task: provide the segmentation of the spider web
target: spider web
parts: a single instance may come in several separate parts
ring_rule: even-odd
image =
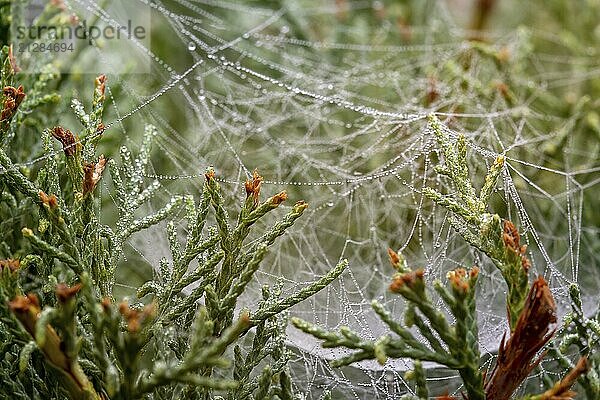
[[[437,113],[451,138],[463,133],[468,138],[470,175],[479,187],[491,162],[500,154],[506,154],[506,164],[490,208],[519,226],[532,263],[532,275],[542,275],[548,280],[562,316],[568,309],[568,285],[576,281],[582,288],[586,307],[592,307],[598,286],[598,227],[588,209],[598,197],[598,145],[567,134],[582,117],[577,111],[567,116],[549,113],[542,101],[547,92],[584,86],[600,75],[593,53],[574,56],[561,46],[561,40],[550,32],[518,29],[496,30],[488,36],[491,48],[508,53],[516,66],[513,75],[501,73],[490,56],[469,49],[456,1],[424,2],[415,9],[410,29],[391,22],[392,5],[377,1],[239,3],[214,0],[135,0],[137,7],[150,8],[159,49],[132,42],[130,50],[151,57],[151,77],[110,73],[121,60],[106,49],[94,48],[87,58],[103,65],[109,77],[107,131],[135,150],[141,125],[147,121],[159,127],[156,158],[147,179],[158,179],[163,185],[163,196],[200,189],[206,165],[215,165],[224,190],[241,199],[244,181],[255,167],[265,176],[263,194],[287,189],[291,202],[306,199],[311,208],[271,251],[245,300],[250,308],[258,302],[261,284],[281,282],[290,293],[331,269],[341,258],[348,258],[350,267],[335,283],[314,298],[292,309],[292,314],[334,330],[346,324],[366,339],[374,339],[388,332],[370,308],[371,299],[377,299],[401,319],[403,302],[386,292],[393,272],[385,255],[388,247],[402,250],[410,265],[425,267],[428,280],[445,279],[446,272],[459,266],[479,265],[483,270],[478,296],[481,353],[493,358],[499,339],[507,329],[504,305],[505,283],[488,259],[468,246],[449,226],[447,211],[423,198],[421,190],[429,186],[448,193],[449,186],[433,169],[442,160],[425,118],[429,113]],[[343,369],[332,369],[326,361],[347,354],[339,350],[322,349],[318,342],[290,327],[288,340],[294,352],[293,371],[297,391],[314,400],[327,388],[343,398],[396,398],[412,391],[402,374],[411,367],[410,360],[390,360],[385,366],[365,361]],[[154,266],[169,253],[166,240],[159,229],[142,232],[131,243],[131,253]],[[121,25],[127,16],[112,14],[98,2],[64,1],[70,11],[99,17],[104,24]],[[428,377],[434,392],[459,392],[459,378],[431,363]],[[531,53],[532,42],[545,44],[550,53]],[[502,82],[515,92],[511,101],[502,92]],[[521,81],[517,68],[528,70]]]

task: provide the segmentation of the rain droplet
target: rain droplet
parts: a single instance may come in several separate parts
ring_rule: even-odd
[[[188,45],[188,50],[191,51],[195,51],[196,49],[196,44],[194,42],[190,42]]]

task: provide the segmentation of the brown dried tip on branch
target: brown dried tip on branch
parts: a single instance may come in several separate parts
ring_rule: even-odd
[[[247,180],[245,183],[245,187],[246,193],[248,198],[251,197],[253,198],[254,206],[258,205],[261,185],[264,178],[260,176],[256,168],[253,172],[252,180]]]
[[[109,310],[110,308],[111,303],[111,299],[108,297],[104,297],[101,302],[101,305],[103,309],[105,312]]]
[[[12,119],[16,112],[18,108],[26,96],[22,85],[17,88],[11,86],[7,86],[3,88],[3,94],[5,98],[3,103],[3,107],[1,112],[0,121],[8,121]]]
[[[409,271],[406,261],[402,255],[397,253],[397,252],[390,248],[388,248],[388,254],[390,261],[391,264],[394,269],[399,272],[402,273]]]
[[[41,311],[39,301],[36,295],[31,293],[26,296],[17,296],[9,302],[9,307],[28,332],[32,335],[34,335],[35,329],[35,325]]]
[[[16,259],[8,259],[4,260],[0,260],[0,271],[7,269],[12,273],[16,272],[19,269],[20,265],[20,260]]]
[[[102,135],[106,129],[106,127],[101,121],[96,128],[96,135]]]
[[[207,181],[214,180],[216,175],[214,169],[210,168],[205,174],[205,177]]]
[[[44,192],[40,190],[38,193],[40,200],[43,204],[43,205],[47,206],[51,209],[56,209],[58,206],[58,202],[57,197],[53,194],[49,195]]]
[[[475,266],[467,273],[466,269],[462,268],[458,268],[452,271],[448,272],[447,276],[454,290],[464,293],[467,293],[470,289],[470,279],[478,277],[479,272],[479,268]]]
[[[105,86],[107,79],[106,75],[103,74],[98,76],[95,80],[95,86],[97,91],[100,96],[104,96],[105,92]]]
[[[394,277],[390,286],[390,291],[397,293],[401,292],[402,287],[406,286],[410,288],[414,287],[415,283],[423,281],[424,277],[424,269],[422,268],[417,269],[417,270],[394,276]]]
[[[309,204],[302,200],[300,200],[295,203],[293,207],[294,212],[299,213],[303,212],[303,211],[309,207]]]
[[[8,51],[8,55],[9,63],[10,63],[13,74],[15,74],[21,71],[21,69],[18,65],[16,61],[16,59],[13,52],[13,46],[12,43],[9,47]]]
[[[581,357],[575,367],[561,380],[550,389],[536,397],[537,400],[568,400],[573,399],[576,393],[570,389],[580,376],[584,374],[589,370],[590,366],[586,357]]]
[[[98,162],[94,163],[85,163],[84,168],[83,193],[84,197],[93,192],[101,178],[106,164],[106,160],[103,155],[100,155]]]
[[[147,320],[154,317],[156,311],[156,307],[155,303],[147,304],[141,311],[139,310],[131,309],[127,303],[124,301],[119,304],[119,311],[123,316],[127,323],[127,328],[130,333],[136,333],[140,332],[143,323]]]
[[[61,283],[57,285],[55,292],[58,300],[62,303],[66,303],[70,299],[74,297],[81,290],[82,286],[81,284],[77,284],[71,287],[70,287],[65,284]]]
[[[69,130],[58,126],[53,128],[52,132],[52,136],[56,139],[61,142],[65,155],[70,157],[76,154],[78,144],[75,135]]]
[[[547,284],[543,277],[538,277],[530,289],[522,311],[512,334],[506,344],[503,336],[498,353],[496,364],[486,384],[486,400],[508,400],[529,374],[541,361],[545,353],[534,360],[535,355],[543,348],[553,335],[556,330],[550,331],[550,325],[557,322],[556,307],[553,297]]]
[[[531,265],[529,260],[525,255],[527,249],[527,245],[520,245],[520,236],[514,224],[511,221],[505,220],[503,222],[503,233],[502,237],[505,245],[508,250],[513,252],[513,253],[521,258],[521,262],[522,266],[527,273]]]
[[[250,315],[247,311],[240,313],[239,321],[244,325],[249,326],[251,323]]]
[[[288,196],[285,190],[271,197],[270,201],[273,205],[277,206],[287,200]]]
[[[400,263],[400,259],[399,255],[395,251],[390,248],[387,249],[391,264],[395,267],[394,268]]]

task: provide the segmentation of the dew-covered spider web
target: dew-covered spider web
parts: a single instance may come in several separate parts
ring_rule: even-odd
[[[264,177],[263,197],[287,189],[290,199],[285,209],[301,198],[311,204],[306,213],[269,253],[244,301],[251,310],[260,298],[260,285],[281,282],[290,293],[327,272],[342,258],[349,259],[349,268],[336,282],[312,299],[292,309],[291,314],[332,330],[347,325],[368,340],[389,333],[369,305],[376,298],[401,319],[404,302],[387,291],[392,275],[386,252],[388,247],[401,250],[412,267],[424,266],[428,281],[443,280],[450,269],[477,264],[482,268],[478,297],[481,353],[492,359],[506,330],[505,281],[487,258],[467,244],[448,224],[448,211],[421,196],[425,186],[447,193],[452,188],[433,169],[443,160],[426,117],[435,112],[451,138],[463,133],[468,139],[470,176],[479,189],[487,169],[496,156],[503,153],[507,160],[489,210],[515,222],[527,246],[533,275],[544,275],[551,287],[561,315],[568,311],[568,286],[576,281],[582,288],[586,310],[597,304],[600,214],[594,209],[600,195],[599,137],[582,95],[589,85],[599,85],[598,48],[574,50],[554,31],[523,27],[533,10],[498,9],[512,25],[490,29],[482,46],[467,41],[471,1],[384,2],[380,1],[285,1],[245,2],[210,0],[132,0],[138,8],[151,9],[153,37],[150,49],[132,41],[130,52],[150,57],[150,75],[111,74],[115,63],[125,62],[97,44],[89,53],[90,62],[104,64],[109,79],[106,140],[119,141],[136,151],[144,123],[156,124],[159,133],[148,181],[159,180],[165,200],[175,193],[200,191],[205,167],[213,165],[232,208],[244,197],[243,182],[256,167]],[[292,366],[296,391],[317,400],[325,390],[331,390],[338,399],[395,399],[412,390],[402,376],[411,366],[410,360],[391,360],[382,366],[373,361],[333,370],[327,361],[348,353],[321,348],[319,342],[289,327],[289,346],[295,351]],[[162,227],[142,232],[131,241],[128,257],[154,266],[170,253]],[[128,16],[111,13],[102,1],[65,0],[68,11],[97,16],[103,24],[122,24]],[[427,364],[432,393],[459,393],[460,381],[454,373]],[[122,281],[123,292],[133,294],[126,281]],[[539,384],[535,374],[529,381]],[[107,181],[103,192],[111,191]]]

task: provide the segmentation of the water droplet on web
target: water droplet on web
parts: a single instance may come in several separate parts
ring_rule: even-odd
[[[195,43],[194,42],[190,42],[188,45],[188,50],[191,51],[195,51],[197,47]]]
[[[285,34],[289,33],[289,27],[284,25],[285,26],[282,26],[280,30],[281,34],[285,35]]]
[[[331,200],[329,203],[328,201],[326,205],[329,207],[333,207],[334,205],[334,204]]]

